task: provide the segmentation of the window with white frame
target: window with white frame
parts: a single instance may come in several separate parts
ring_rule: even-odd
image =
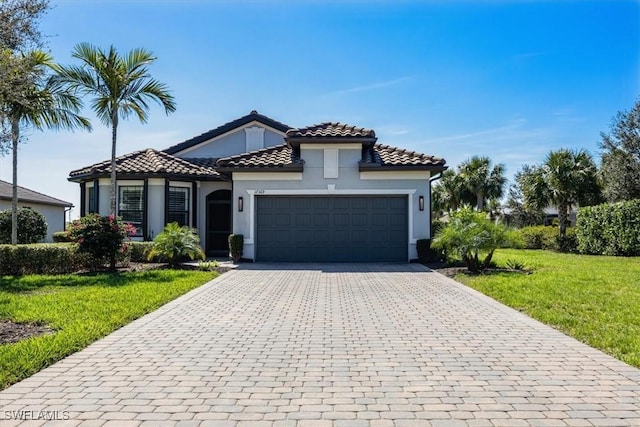
[[[123,221],[130,223],[136,227],[136,232],[135,236],[143,236],[144,202],[144,191],[143,186],[120,186],[119,191],[118,216],[122,217]]]
[[[177,222],[180,226],[189,225],[190,204],[189,202],[190,196],[188,187],[181,187],[169,186],[168,205],[168,210],[167,215],[168,223]]]

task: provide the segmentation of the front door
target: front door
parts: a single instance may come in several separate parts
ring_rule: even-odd
[[[232,219],[231,202],[232,192],[229,190],[218,190],[209,194],[206,199],[207,207],[207,217],[206,222],[207,226],[206,237],[206,253],[210,256],[228,256],[228,237],[232,232]]]

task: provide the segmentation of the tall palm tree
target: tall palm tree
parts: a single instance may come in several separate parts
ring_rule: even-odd
[[[559,232],[561,236],[565,236],[570,208],[579,204],[588,204],[599,199],[600,190],[597,180],[597,168],[591,155],[585,150],[576,151],[565,149],[549,152],[542,165],[530,168],[528,173],[523,175],[521,184],[525,203],[537,209],[543,209],[551,205],[555,206],[558,210]]]
[[[468,196],[465,192],[464,182],[462,180],[459,174],[452,170],[446,170],[443,173],[437,185],[433,187],[434,211],[440,215],[446,212],[451,212],[456,210],[466,203]]]
[[[81,101],[58,82],[54,75],[47,72],[56,68],[50,55],[44,52],[36,50],[23,55],[21,59],[24,66],[23,71],[28,74],[24,80],[27,84],[23,85],[21,96],[12,100],[5,100],[0,107],[0,113],[3,123],[7,124],[10,129],[12,148],[12,223],[11,244],[17,244],[17,212],[18,198],[17,191],[18,145],[21,139],[21,127],[31,127],[41,130],[46,128],[53,129],[64,129],[83,128],[91,131],[90,121],[78,114],[81,108]]]
[[[505,164],[497,164],[492,169],[490,157],[485,157],[474,156],[463,162],[459,168],[459,172],[467,188],[475,197],[475,206],[478,211],[483,211],[487,200],[497,199],[501,198],[504,192],[504,187],[506,183],[505,168]]]
[[[59,74],[61,81],[70,88],[92,98],[91,103],[92,109],[103,124],[112,128],[110,208],[111,214],[116,215],[116,155],[117,133],[120,118],[125,119],[132,115],[137,116],[141,123],[147,123],[149,114],[149,101],[155,101],[164,108],[166,115],[176,110],[174,99],[166,85],[152,78],[147,66],[157,59],[152,53],[142,48],[133,49],[122,57],[112,45],[107,52],[86,42],[76,46],[72,54],[82,64],[60,67]]]

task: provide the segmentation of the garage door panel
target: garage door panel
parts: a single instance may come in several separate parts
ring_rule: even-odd
[[[407,200],[406,196],[354,196],[316,197],[260,196],[256,198],[257,205],[256,260],[261,261],[336,262],[407,261],[407,231],[408,227]]]

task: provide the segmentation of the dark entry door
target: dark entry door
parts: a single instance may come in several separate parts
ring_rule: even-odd
[[[231,202],[232,192],[229,190],[218,190],[209,194],[206,199],[207,209],[207,226],[206,253],[210,256],[224,256],[228,255],[228,237],[232,232],[232,219]]]
[[[257,261],[320,262],[406,262],[408,257],[408,202],[406,196],[373,196],[325,197],[299,196],[295,197],[279,196],[257,196]]]

